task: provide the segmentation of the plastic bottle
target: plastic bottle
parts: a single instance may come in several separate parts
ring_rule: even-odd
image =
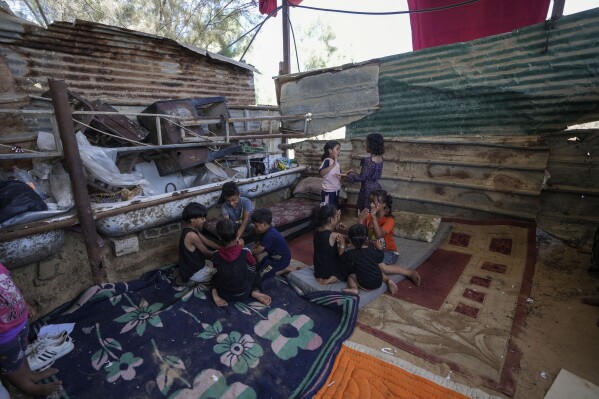
[[[26,171],[14,166],[13,169],[13,176],[17,179],[25,183],[35,190],[38,195],[43,199],[49,198],[48,196],[41,188],[30,174]]]

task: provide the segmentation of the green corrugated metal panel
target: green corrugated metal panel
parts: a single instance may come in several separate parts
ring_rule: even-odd
[[[570,125],[599,119],[599,8],[565,17],[557,21],[553,29],[548,30],[543,23],[506,34],[489,37],[470,42],[447,45],[381,59],[379,80],[380,110],[347,127],[350,137],[360,137],[377,130],[387,136],[464,134],[468,135],[489,134],[514,135],[563,130]]]

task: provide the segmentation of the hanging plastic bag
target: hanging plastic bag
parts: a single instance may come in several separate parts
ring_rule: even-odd
[[[54,166],[50,175],[49,174],[50,189],[59,209],[64,210],[70,209],[75,205],[71,187],[70,177],[60,162],[57,162]]]
[[[106,149],[100,147],[92,146],[82,132],[78,131],[76,137],[79,149],[81,160],[92,177],[109,185],[119,187],[126,187],[141,186],[145,195],[153,195],[154,193],[148,181],[142,178],[141,174],[137,173],[131,173],[125,174],[120,172],[115,163],[116,159],[116,150]]]

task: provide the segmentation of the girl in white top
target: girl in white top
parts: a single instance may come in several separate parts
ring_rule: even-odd
[[[340,154],[340,143],[334,139],[326,142],[324,149],[324,153],[321,158],[322,163],[319,169],[321,175],[324,179],[322,184],[321,201],[324,204],[330,204],[339,207],[339,193],[341,186],[341,180],[340,182],[341,172],[340,165],[337,160]]]

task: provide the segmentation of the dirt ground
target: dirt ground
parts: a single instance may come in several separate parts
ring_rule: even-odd
[[[591,277],[587,272],[590,262],[590,254],[585,254],[538,230],[537,235],[537,258],[529,307],[524,330],[514,341],[523,353],[520,363],[520,369],[514,399],[543,399],[561,369],[564,369],[599,386],[599,308],[581,303],[581,299],[587,297],[599,297],[599,278]],[[485,387],[470,379],[450,371],[446,364],[432,364],[399,349],[397,356],[431,372],[499,397],[508,397]],[[371,347],[386,347],[390,345],[356,329],[350,340],[366,344]]]

